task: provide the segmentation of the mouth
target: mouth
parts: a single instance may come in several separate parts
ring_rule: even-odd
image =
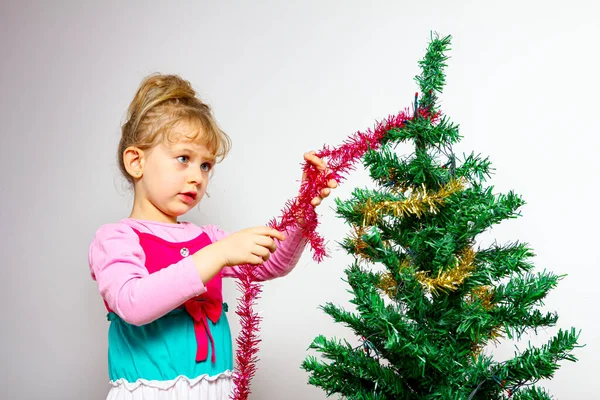
[[[179,196],[185,203],[190,203],[194,202],[197,196],[197,193],[195,192],[186,192],[184,193],[180,193]]]

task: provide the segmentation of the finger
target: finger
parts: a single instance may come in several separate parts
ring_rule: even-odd
[[[281,241],[285,240],[286,238],[283,232],[281,232],[275,229],[269,228],[269,233],[268,231],[267,235],[273,238],[278,239]]]
[[[328,197],[331,191],[331,189],[327,188],[325,188],[321,190],[321,198],[325,198]]]
[[[254,254],[251,254],[248,259],[247,263],[253,265],[259,265],[263,264],[264,261],[263,258]]]
[[[252,231],[257,234],[267,236],[281,240],[281,241],[285,240],[285,235],[281,232],[275,229],[265,226],[261,226],[257,227],[254,227]]]
[[[311,204],[312,205],[316,207],[317,206],[321,204],[321,198],[317,197],[316,197],[312,199]]]
[[[338,185],[337,181],[333,179],[332,179],[328,181],[328,184],[327,182],[329,188],[336,188]]]
[[[266,261],[269,259],[271,252],[266,248],[262,246],[256,246],[253,252],[255,255],[261,258],[261,260]]]
[[[263,247],[267,249],[272,253],[273,252],[277,249],[277,245],[275,241],[275,240],[268,236],[263,236],[261,235],[257,237],[256,244]]]
[[[305,153],[305,159],[314,165],[320,170],[322,171],[326,170],[327,165],[326,164],[322,159],[316,156],[313,151],[313,153]]]
[[[308,151],[310,152],[305,152],[303,156],[306,161],[312,162],[313,159],[314,161],[315,153],[314,151]]]

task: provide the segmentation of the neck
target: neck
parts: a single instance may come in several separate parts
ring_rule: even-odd
[[[134,201],[132,209],[129,218],[151,221],[158,222],[178,224],[177,217],[171,216],[164,213],[157,208],[147,200],[141,198],[137,196],[134,196]]]

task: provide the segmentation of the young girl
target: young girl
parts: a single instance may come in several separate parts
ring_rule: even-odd
[[[189,83],[174,75],[153,75],[143,81],[128,109],[128,120],[123,126],[118,155],[121,172],[134,188],[134,201],[130,216],[117,223],[104,225],[97,231],[89,249],[89,261],[92,277],[96,280],[110,319],[108,361],[111,386],[107,399],[227,399],[231,393],[233,364],[232,340],[221,292],[222,277],[237,277],[240,264],[256,264],[259,280],[266,280],[286,275],[294,268],[305,246],[301,225],[284,233],[265,226],[249,228],[229,235],[213,225],[200,227],[177,219],[198,205],[205,193],[213,166],[227,154],[230,144],[228,136],[218,127],[208,106],[199,100]],[[310,151],[303,157],[324,172],[326,164]],[[334,180],[311,203],[316,207],[337,184]]]

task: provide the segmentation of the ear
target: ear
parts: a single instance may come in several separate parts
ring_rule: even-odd
[[[145,161],[145,152],[139,148],[134,146],[130,146],[124,150],[123,155],[123,160],[125,168],[128,173],[132,178],[137,179],[141,178],[143,175],[143,169]]]

